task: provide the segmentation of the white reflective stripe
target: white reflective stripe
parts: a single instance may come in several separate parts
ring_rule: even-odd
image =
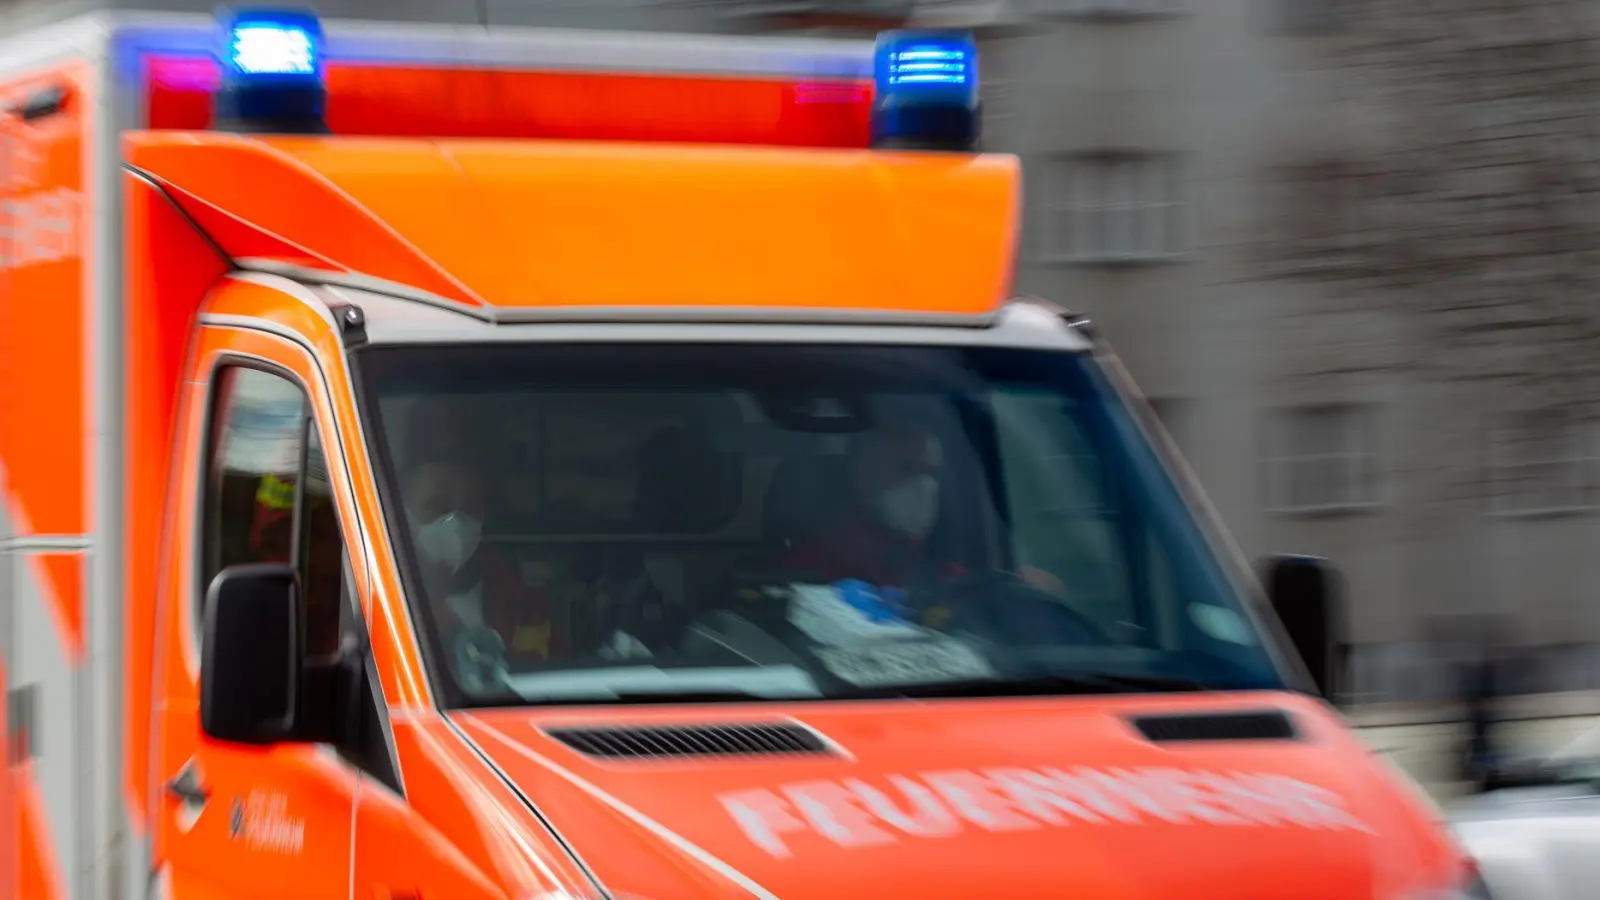
[[[513,740],[480,719],[464,714],[461,718],[476,729],[491,737],[509,749],[537,764],[610,807],[685,854],[761,900],[779,900],[776,896],[755,881],[726,862],[600,788],[529,748]]]

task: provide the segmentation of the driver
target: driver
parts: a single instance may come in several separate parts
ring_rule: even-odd
[[[927,559],[926,540],[940,520],[944,456],[942,444],[933,433],[917,424],[895,420],[865,434],[853,449],[850,472],[853,501],[842,520],[813,540],[798,543],[783,557],[782,567],[828,582],[855,578],[880,587],[908,588],[929,582],[966,576],[966,568],[953,562]],[[1066,594],[1064,586],[1052,574],[1025,564],[1019,574],[1029,585],[1060,597]]]
[[[405,479],[403,494],[415,546],[424,574],[424,588],[440,630],[451,631],[470,626],[487,626],[502,637],[509,656],[550,659],[566,652],[565,641],[555,630],[544,596],[525,585],[512,565],[481,542],[485,507],[484,488],[472,468],[446,458],[420,464]]]
[[[931,575],[961,575],[960,567],[948,564],[931,571],[924,554],[925,542],[939,520],[943,449],[937,438],[919,425],[894,421],[864,435],[854,448],[849,468],[853,500],[842,519],[814,539],[796,544],[782,559],[783,567],[829,582],[855,578],[877,586],[905,588]]]

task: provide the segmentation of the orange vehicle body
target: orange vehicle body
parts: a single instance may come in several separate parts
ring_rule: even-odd
[[[536,897],[797,898],[879,894],[1211,900],[1408,900],[1454,879],[1464,862],[1434,817],[1320,701],[1291,694],[1117,696],[659,708],[440,709],[397,569],[337,318],[319,285],[354,285],[509,328],[619,316],[648,322],[686,307],[784,318],[815,313],[978,321],[1007,303],[1020,213],[1020,169],[1015,158],[861,151],[868,84],[846,76],[782,82],[761,78],[457,69],[430,62],[330,67],[329,137],[252,137],[208,131],[206,65],[147,49],[163,30],[190,35],[196,23],[99,22],[101,32],[132,35],[104,54],[46,61],[0,83],[0,101],[12,104],[52,87],[64,98],[49,116],[5,118],[4,268],[0,272],[0,600],[6,601],[7,775],[0,786],[0,896],[37,900],[120,897],[525,900]],[[213,372],[222,358],[261,360],[299,380],[320,435],[366,636],[393,784],[321,745],[239,746],[208,740],[199,727],[197,525]],[[787,721],[826,736],[830,751],[814,756],[635,762],[588,757],[549,736],[556,727],[671,727],[688,721],[707,728]],[[1129,715],[1239,710],[1280,709],[1301,724],[1298,742],[1157,746],[1129,728]],[[192,812],[171,783],[191,767],[211,798]],[[668,103],[698,89],[698,104]]]

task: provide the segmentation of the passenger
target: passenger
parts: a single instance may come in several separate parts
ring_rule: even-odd
[[[484,489],[472,468],[450,460],[436,460],[414,467],[403,487],[404,502],[424,576],[424,590],[444,632],[471,626],[485,626],[502,636],[510,659],[521,657],[541,661],[557,657],[567,652],[567,642],[555,630],[546,600],[539,592],[525,585],[514,565],[481,543],[485,506]]]
[[[339,604],[343,596],[342,539],[330,496],[319,491],[303,493],[304,545],[300,548],[303,582],[306,653],[315,656],[330,655],[339,649]],[[270,473],[262,476],[257,484],[252,528],[248,538],[250,556],[254,561],[288,563],[293,549],[294,506],[296,497],[296,479],[292,476],[282,477]]]
[[[312,504],[305,527],[307,545],[303,551],[305,571],[304,595],[306,652],[313,656],[331,655],[339,650],[341,606],[344,596],[343,541],[337,516],[331,508],[331,498],[322,497]]]

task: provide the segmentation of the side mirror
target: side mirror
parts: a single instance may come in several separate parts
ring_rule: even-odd
[[[210,585],[205,599],[200,684],[200,716],[203,733],[214,739],[245,744],[264,745],[294,739],[297,729],[301,661],[298,575],[292,567],[284,564],[254,564],[229,567],[217,575]]]
[[[1335,694],[1337,674],[1340,668],[1339,652],[1343,642],[1343,612],[1341,608],[1342,579],[1336,569],[1325,560],[1313,557],[1284,555],[1268,558],[1263,575],[1263,583],[1274,611],[1283,625],[1292,644],[1309,671],[1318,691],[1324,698],[1332,700]]]

